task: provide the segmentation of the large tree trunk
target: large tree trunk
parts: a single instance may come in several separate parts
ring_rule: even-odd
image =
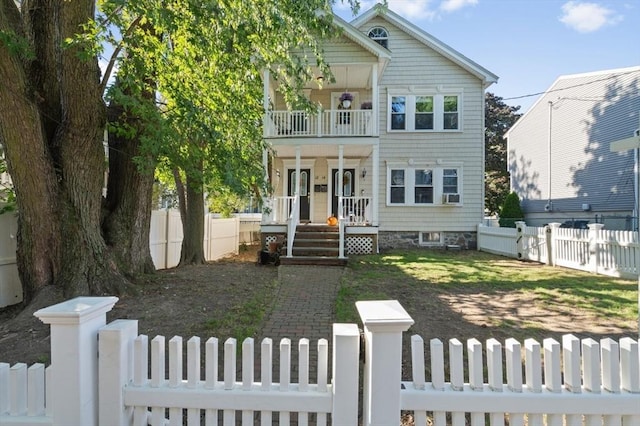
[[[204,197],[202,180],[200,179],[187,176],[187,181],[186,186],[182,184],[179,174],[174,172],[175,179],[180,201],[180,210],[183,227],[183,239],[181,249],[181,257],[179,266],[198,264],[202,264],[206,262],[203,245],[204,235]],[[203,165],[201,159],[199,165],[201,170]]]
[[[5,146],[9,171],[15,184],[19,214],[18,265],[26,302],[46,285],[60,285],[66,296],[112,293],[120,291],[127,283],[118,270],[101,234],[100,219],[101,197],[104,168],[104,154],[102,145],[105,111],[99,87],[99,71],[96,59],[81,58],[80,47],[63,47],[63,41],[81,32],[81,26],[94,16],[94,1],[52,2],[34,0],[23,3],[28,38],[35,47],[35,60],[29,64],[23,63],[0,42],[0,134]],[[0,31],[21,33],[23,27],[13,0],[0,0]],[[45,70],[44,74],[33,70]]]
[[[154,272],[155,270],[150,251],[149,241],[155,161],[140,151],[141,141],[137,136],[131,139],[110,132],[109,137],[109,175],[106,204],[107,211],[103,226],[106,242],[113,251],[122,272],[129,276]],[[109,107],[109,116],[112,121],[130,122],[135,121],[137,117],[132,117],[119,105],[112,101]]]

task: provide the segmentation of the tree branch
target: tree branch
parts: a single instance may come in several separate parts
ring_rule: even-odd
[[[100,85],[100,89],[103,94],[104,92],[112,71],[116,61],[124,45],[124,41],[133,31],[138,25],[142,17],[140,16],[131,23],[131,24],[123,36],[122,40],[116,47],[111,57]]]

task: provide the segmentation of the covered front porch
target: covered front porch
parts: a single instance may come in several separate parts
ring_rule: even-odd
[[[312,255],[314,242],[309,240],[308,227],[324,225],[327,232],[335,232],[335,257],[345,260],[348,254],[369,254],[377,252],[378,217],[379,161],[378,138],[345,138],[338,140],[323,139],[321,144],[317,140],[287,139],[273,145],[276,156],[269,157],[265,151],[263,162],[274,195],[266,200],[261,225],[262,241],[265,248],[272,242],[282,242],[283,257],[294,257],[300,246],[307,246],[305,253]],[[323,247],[322,254],[328,256],[327,242],[316,244]]]

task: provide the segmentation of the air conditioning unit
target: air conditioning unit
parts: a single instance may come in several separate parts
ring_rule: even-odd
[[[448,194],[443,194],[443,203],[446,204],[459,204],[460,202],[460,198],[461,198],[459,193],[446,193]]]

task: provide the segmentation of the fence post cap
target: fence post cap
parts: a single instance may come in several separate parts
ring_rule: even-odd
[[[590,229],[597,229],[595,230],[603,229],[605,225],[601,223],[590,223],[586,226]]]
[[[384,301],[364,301],[356,302],[356,306],[363,323],[370,331],[379,332],[402,332],[407,330],[410,326],[414,324],[414,320],[411,317],[397,300],[388,300]]]
[[[77,297],[36,311],[34,315],[46,324],[80,324],[104,314],[112,309],[115,304],[119,299],[113,295],[108,297]]]

